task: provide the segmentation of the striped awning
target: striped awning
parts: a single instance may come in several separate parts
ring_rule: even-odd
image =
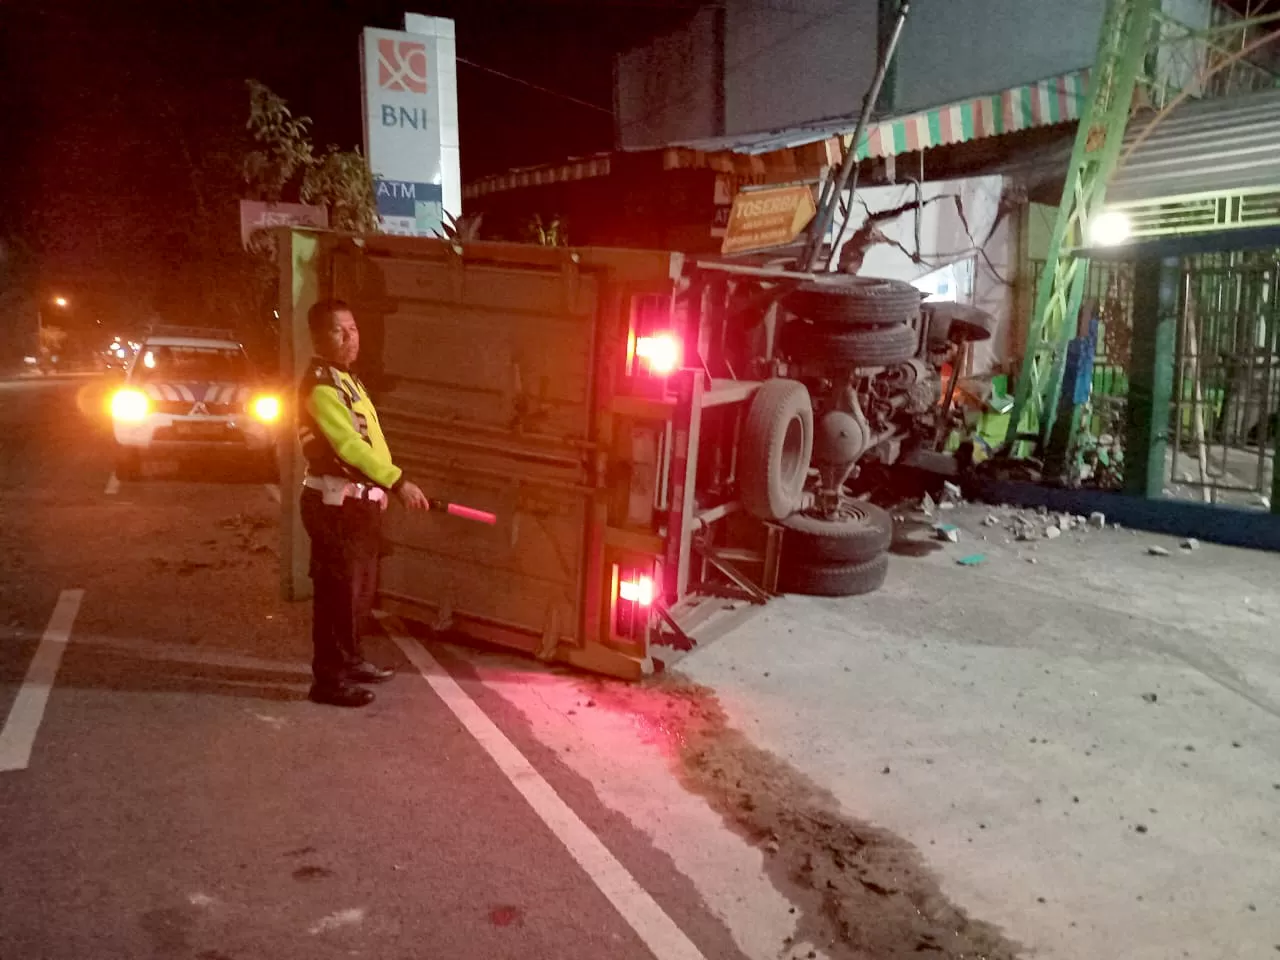
[[[859,159],[889,156],[1078,120],[1087,94],[1088,69],[1072,73],[871,123],[858,152]],[[741,174],[748,167],[754,173],[791,167],[808,177],[814,165],[836,164],[841,143],[848,148],[858,117],[842,116],[781,130],[702,139],[624,151],[631,154],[661,154],[663,169],[703,167]],[[610,176],[616,154],[598,154],[592,157],[513,171],[467,184],[463,198],[470,200],[505,191]]]
[[[872,123],[857,151],[857,158],[884,157],[1078,120],[1085,103],[1089,70],[1082,70],[1069,74]],[[843,137],[847,148],[853,136],[851,131]]]
[[[611,171],[611,154],[600,154],[589,158],[573,160],[568,162],[514,170],[504,174],[488,177],[464,187],[464,199],[471,199],[511,190],[580,180],[609,175]]]

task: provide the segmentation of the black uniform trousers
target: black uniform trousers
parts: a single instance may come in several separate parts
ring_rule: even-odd
[[[320,490],[304,488],[301,499],[301,518],[311,541],[310,575],[313,581],[313,674],[317,685],[332,686],[342,682],[345,672],[363,661],[359,632],[360,623],[371,612],[377,585],[379,548],[381,539],[382,505],[376,501],[347,497],[341,506],[324,504]]]

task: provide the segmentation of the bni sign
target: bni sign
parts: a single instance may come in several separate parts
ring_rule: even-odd
[[[432,235],[442,226],[445,210],[457,217],[461,212],[454,26],[452,20],[407,14],[404,32],[365,28],[361,43],[364,101],[365,148],[374,174],[380,224],[384,232],[413,235]]]

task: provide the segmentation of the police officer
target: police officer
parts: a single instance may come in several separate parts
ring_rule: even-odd
[[[373,692],[360,685],[389,681],[394,673],[362,659],[358,624],[371,607],[376,584],[382,513],[392,492],[410,509],[430,509],[425,495],[393,462],[372,403],[362,383],[350,370],[359,353],[359,331],[350,306],[338,299],[316,302],[307,315],[315,355],[299,386],[298,406],[300,438],[307,467],[301,498],[301,518],[311,540],[310,574],[314,585],[313,620],[313,683],[308,697],[315,702],[347,707],[363,707],[374,700]]]

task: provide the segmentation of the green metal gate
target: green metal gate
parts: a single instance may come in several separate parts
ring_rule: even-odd
[[[1182,277],[1171,414],[1167,493],[1238,506],[1265,506],[1272,487],[1275,436],[1280,399],[1280,251],[1203,254],[1186,260]]]
[[[1275,446],[1280,408],[1280,250],[1196,255],[1183,260],[1179,292],[1177,340],[1172,358],[1173,380],[1164,481],[1165,496],[1238,506],[1268,507],[1273,480]],[[1090,264],[1083,298],[1087,310],[1092,304],[1099,321],[1091,394],[1082,425],[1082,438],[1100,450],[1116,451],[1123,435],[1129,384],[1129,342],[1133,327],[1133,264],[1093,260]],[[1029,267],[1036,280],[1044,263],[1034,260]],[[1105,483],[1101,475],[1083,480]]]

